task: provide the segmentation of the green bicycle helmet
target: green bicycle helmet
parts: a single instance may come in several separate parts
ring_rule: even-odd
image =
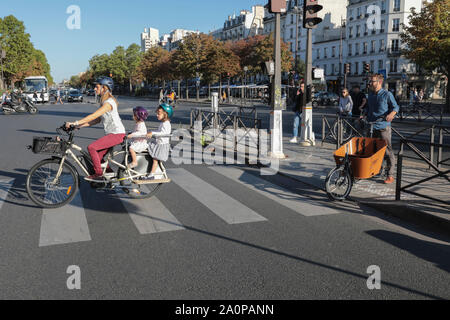
[[[172,118],[173,114],[173,107],[166,103],[162,103],[164,104],[160,104],[159,107],[161,108],[167,113],[169,118]]]

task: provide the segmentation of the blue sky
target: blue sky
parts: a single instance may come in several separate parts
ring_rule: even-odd
[[[39,1],[25,0],[0,0],[0,18],[11,14],[25,23],[26,30],[31,36],[31,40],[36,48],[44,51],[51,66],[52,75],[57,82],[87,69],[89,59],[96,54],[111,53],[116,46],[121,45],[127,47],[134,42],[140,45],[140,34],[145,27],[153,27],[160,30],[160,35],[167,33],[177,28],[192,30],[198,30],[206,33],[221,26],[228,16],[243,9],[251,10],[251,5],[266,4],[268,0],[177,0],[167,1],[145,0],[77,0],[43,0]],[[70,14],[65,13],[70,5],[78,5],[81,10],[81,30],[70,30],[65,26]]]

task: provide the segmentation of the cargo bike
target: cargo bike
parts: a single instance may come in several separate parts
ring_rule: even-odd
[[[75,130],[74,126],[66,129],[65,124],[56,130],[58,134],[57,138],[47,137],[34,137],[32,146],[28,147],[33,153],[50,157],[39,162],[30,169],[26,179],[26,190],[32,201],[39,206],[45,208],[59,208],[71,202],[75,196],[79,188],[81,176],[88,176],[94,174],[93,164],[89,154],[73,142]],[[109,149],[105,156],[102,165],[103,175],[105,180],[101,182],[90,182],[90,186],[97,191],[122,190],[131,197],[137,199],[145,199],[154,195],[163,184],[171,182],[167,174],[164,164],[160,161],[154,179],[147,178],[152,166],[152,159],[148,152],[137,153],[138,166],[132,169],[127,166],[131,161],[129,150],[128,140],[126,137],[122,144]],[[79,167],[80,173],[75,166]]]
[[[330,171],[325,181],[327,195],[333,200],[341,201],[346,199],[350,193],[356,180],[365,179],[369,179],[380,174],[384,166],[383,163],[386,151],[387,145],[385,140],[377,138],[372,138],[373,134],[373,126],[378,121],[370,123],[370,137],[354,137],[334,152],[334,157],[337,167]]]

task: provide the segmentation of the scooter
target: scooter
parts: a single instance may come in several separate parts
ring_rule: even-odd
[[[27,113],[34,114],[38,113],[38,109],[33,102],[29,97],[25,95],[21,95],[20,97],[16,97],[10,101],[5,102],[1,105],[3,113],[6,115],[14,113]]]

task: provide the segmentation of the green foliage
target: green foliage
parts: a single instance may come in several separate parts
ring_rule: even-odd
[[[432,71],[437,70],[448,76],[450,69],[450,0],[435,0],[430,3],[424,3],[424,7],[422,11],[418,12],[413,8],[409,17],[409,24],[403,26],[404,31],[401,35],[402,42],[408,47],[404,52],[406,57],[428,71]]]

